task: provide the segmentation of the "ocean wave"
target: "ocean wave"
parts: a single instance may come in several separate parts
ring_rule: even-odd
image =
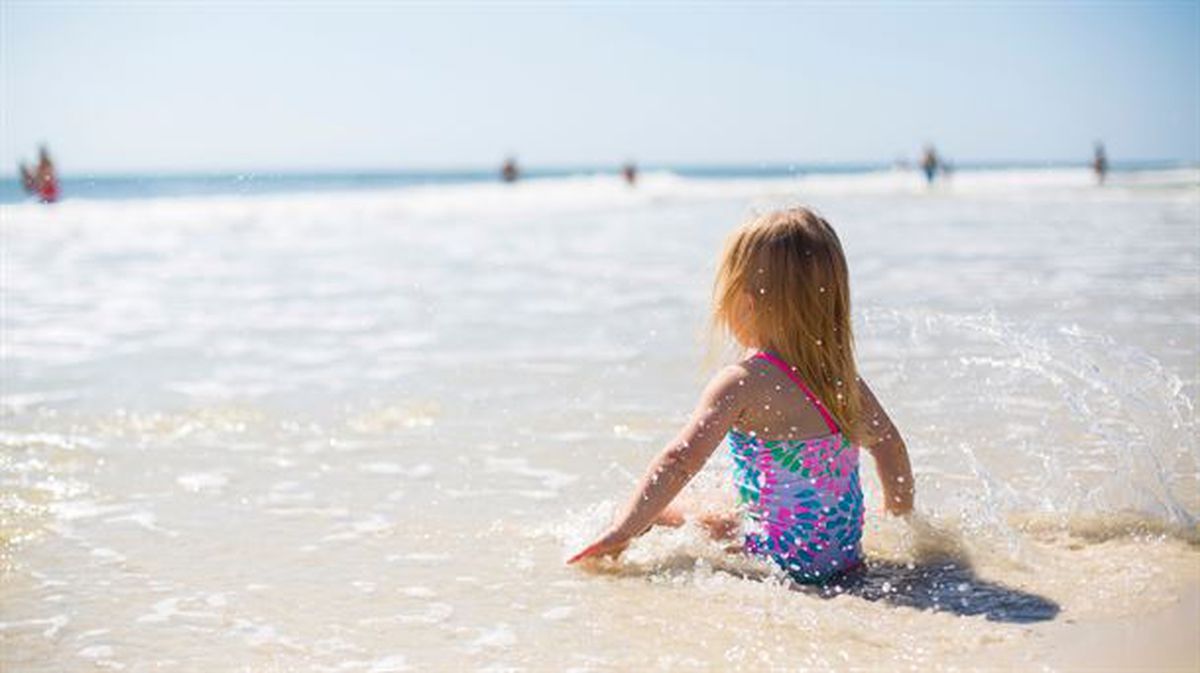
[[[1025,193],[1042,197],[1057,190],[1073,198],[1122,199],[1151,190],[1193,199],[1200,197],[1200,167],[1113,173],[1104,188],[1097,189],[1091,172],[1081,168],[961,170],[929,187],[918,172],[895,169],[848,173],[813,173],[766,177],[688,177],[668,170],[645,172],[633,188],[617,176],[597,173],[535,179],[513,184],[481,182],[265,194],[182,196],[118,199],[67,199],[51,208],[36,203],[0,204],[5,226],[78,226],[87,224],[109,226],[121,222],[157,225],[200,225],[217,220],[279,216],[297,225],[331,215],[352,221],[381,216],[399,218],[436,218],[469,215],[511,215],[517,213],[591,211],[640,207],[674,201],[773,199],[809,200],[824,196],[869,195],[904,195],[940,198],[995,196],[1010,199]]]

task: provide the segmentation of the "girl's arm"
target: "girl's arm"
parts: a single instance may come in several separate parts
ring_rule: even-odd
[[[584,558],[618,553],[635,537],[646,531],[694,475],[698,473],[736,419],[742,408],[748,386],[748,373],[740,366],[730,366],[718,373],[706,387],[689,422],[674,439],[670,441],[648,467],[634,495],[607,531],[589,546],[569,559],[568,564]]]
[[[914,496],[914,482],[906,446],[900,434],[865,381],[860,379],[860,390],[862,394],[864,425],[868,438],[866,446],[874,458],[882,488],[885,510],[894,515],[903,515],[912,511]]]

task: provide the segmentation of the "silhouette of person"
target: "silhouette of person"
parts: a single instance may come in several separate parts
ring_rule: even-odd
[[[932,184],[940,165],[940,161],[936,151],[932,144],[927,144],[924,148],[920,165],[928,183]]]
[[[501,170],[501,177],[504,182],[509,183],[516,182],[520,176],[520,171],[514,158],[510,157],[504,161]]]
[[[1092,167],[1098,184],[1104,184],[1109,167],[1108,161],[1104,145],[1102,142],[1097,141],[1094,146],[1094,153]]]
[[[37,193],[37,180],[35,172],[32,170],[22,162],[19,167],[20,172],[21,174],[22,186],[25,192],[32,194]]]
[[[59,182],[53,162],[46,147],[42,145],[39,149],[39,158],[36,167],[31,169],[24,164],[19,164],[23,187],[26,192],[37,196],[42,203],[53,203],[58,200],[60,193]]]
[[[630,161],[624,164],[622,168],[622,175],[624,179],[629,186],[635,186],[637,178],[638,172],[635,162]]]

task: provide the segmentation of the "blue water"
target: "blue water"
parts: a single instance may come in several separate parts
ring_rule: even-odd
[[[500,177],[497,170],[472,169],[429,171],[412,170],[327,172],[237,172],[107,175],[63,175],[62,182],[64,198],[125,199],[206,195],[224,195],[355,190],[445,184],[461,184],[497,181]],[[853,164],[810,166],[757,164],[740,166],[691,166],[679,167],[653,166],[639,167],[643,172],[667,170],[686,177],[709,178],[740,178],[783,177],[808,173],[856,173],[882,169],[879,164]],[[612,167],[523,168],[522,179],[531,180],[602,174],[617,174]],[[11,203],[29,200],[15,177],[0,179],[0,203]]]
[[[61,178],[63,199],[130,199],[214,195],[235,195],[380,189],[426,185],[475,183],[498,181],[498,171],[490,169],[416,170],[317,172],[211,172],[207,173],[75,174],[65,171]],[[681,176],[700,179],[781,178],[813,174],[855,174],[890,169],[892,165],[884,163],[850,163],[794,164],[760,163],[737,165],[654,165],[638,166],[642,172],[668,171]],[[523,168],[522,179],[534,180],[575,176],[618,173],[615,167],[582,167]],[[1054,162],[977,163],[956,164],[955,170],[1082,166],[1082,163]],[[0,204],[25,202],[32,200],[22,189],[16,176],[0,177]],[[1174,162],[1155,161],[1115,164],[1114,172],[1178,167]]]

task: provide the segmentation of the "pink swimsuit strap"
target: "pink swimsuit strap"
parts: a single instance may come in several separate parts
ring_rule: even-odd
[[[802,380],[796,370],[775,354],[765,351],[760,351],[755,357],[769,362],[774,365],[792,380],[802,392],[807,399],[821,415],[833,435],[840,432],[832,416],[822,403]]]

